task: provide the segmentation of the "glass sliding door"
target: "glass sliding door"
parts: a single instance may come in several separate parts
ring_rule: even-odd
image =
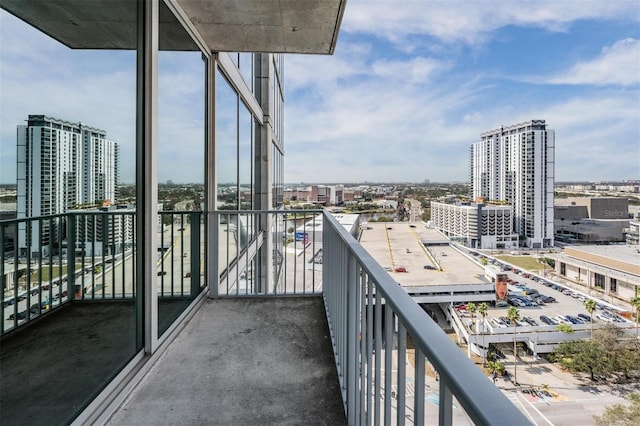
[[[158,245],[157,258],[158,336],[162,335],[198,294],[204,285],[205,234],[203,209],[205,205],[206,88],[207,60],[196,43],[167,6],[161,1],[160,6],[158,69],[158,221],[157,234]]]

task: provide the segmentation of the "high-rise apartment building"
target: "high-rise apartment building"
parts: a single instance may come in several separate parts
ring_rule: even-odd
[[[481,134],[481,140],[472,145],[470,155],[471,174],[470,178],[472,195],[476,200],[501,201],[513,207],[514,219],[514,231],[521,236],[521,243],[531,248],[551,247],[554,243],[553,219],[555,131],[547,128],[545,120],[532,120],[527,122],[502,127]]]
[[[100,204],[105,201],[114,201],[117,196],[118,172],[118,144],[107,139],[105,131],[79,123],[74,123],[42,115],[29,115],[26,125],[17,125],[17,218],[23,218],[59,214],[83,205],[91,205]],[[42,254],[48,252],[49,241],[55,231],[43,223],[43,228],[31,233],[31,247],[42,245]],[[27,236],[25,232],[19,232],[19,245],[22,251],[27,245]]]

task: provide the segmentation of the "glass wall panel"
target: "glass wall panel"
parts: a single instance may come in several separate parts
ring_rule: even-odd
[[[113,1],[101,8],[86,7],[74,17],[85,21],[75,27],[63,28],[69,15],[64,2],[41,1],[3,2],[0,12],[0,111],[0,139],[2,146],[0,160],[0,181],[13,183],[17,194],[16,217],[0,225],[0,275],[4,277],[8,267],[13,271],[2,290],[0,353],[0,414],[3,424],[69,424],[142,348],[142,312],[136,312],[137,298],[134,268],[135,245],[136,95],[136,2]],[[118,41],[112,40],[105,26],[110,21],[97,13],[116,15],[122,24]],[[62,24],[55,29],[39,30],[38,15]],[[91,27],[91,35],[82,32]]]
[[[240,209],[245,210],[249,210],[253,208],[253,171],[254,167],[253,160],[253,118],[247,107],[240,101],[239,116],[239,135],[238,142],[239,164],[239,180],[240,202]]]
[[[253,77],[254,73],[253,68],[254,64],[253,63],[254,55],[251,53],[239,53],[239,66],[240,72],[245,82],[252,93],[254,92],[254,81]]]
[[[158,334],[162,335],[173,322],[199,293],[204,281],[204,218],[202,212],[204,204],[205,185],[206,107],[206,58],[184,28],[161,1],[160,11],[158,69],[158,249],[157,289],[158,293]]]
[[[239,119],[238,115],[239,97],[220,70],[216,69],[215,115],[216,119],[215,126],[215,137],[217,186],[217,210],[238,210],[239,204],[238,181],[239,183],[238,151]],[[221,276],[227,276],[227,281],[224,285],[229,286],[228,280],[232,278],[227,275],[231,263],[237,258],[239,251],[238,215],[220,215],[219,234],[219,271]]]
[[[237,189],[238,183],[238,96],[220,70],[216,69],[216,75],[215,112],[216,170],[218,187],[217,192],[217,210],[237,210],[239,206]]]

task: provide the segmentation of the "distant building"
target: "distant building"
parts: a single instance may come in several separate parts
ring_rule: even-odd
[[[474,203],[468,204],[451,204],[436,202],[431,202],[431,223],[434,228],[440,231],[452,240],[460,242],[471,248],[488,249],[506,249],[517,248],[519,243],[518,234],[513,232],[513,210],[511,206],[486,205]]]
[[[471,147],[470,156],[471,174],[470,179],[473,198],[478,200],[495,201],[502,201],[513,208],[514,222],[514,232],[521,236],[523,244],[531,248],[550,247],[554,245],[554,162],[555,130],[547,129],[545,120],[532,120],[527,122],[517,124],[482,133],[480,142],[474,143]]]
[[[629,222],[629,227],[626,234],[626,241],[627,245],[634,246],[640,253],[640,221],[634,220]]]
[[[109,203],[117,199],[118,171],[118,144],[107,139],[105,131],[78,123],[74,123],[42,115],[29,115],[26,125],[17,125],[17,218],[25,218],[59,214],[84,205],[101,205],[105,200]],[[32,255],[47,254],[50,248],[51,241],[57,241],[56,229],[49,229],[49,225],[45,220],[40,228],[40,222],[33,222],[34,226],[31,230],[31,242],[27,243],[25,224],[21,224],[18,240],[21,256],[27,247],[40,248]]]
[[[571,197],[556,199],[554,209],[556,240],[574,244],[579,243],[593,244],[598,243],[624,242],[630,219],[629,208],[629,202],[627,198],[613,197]]]

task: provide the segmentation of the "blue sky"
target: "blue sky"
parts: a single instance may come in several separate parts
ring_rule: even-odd
[[[371,1],[348,0],[334,56],[289,55],[285,60],[285,178],[286,182],[467,181],[469,147],[483,131],[532,119],[544,119],[556,132],[556,181],[640,179],[640,4],[637,0],[559,1]],[[122,145],[121,181],[132,182],[136,168],[133,147],[135,106],[134,91],[135,56],[133,52],[72,51],[0,11],[0,183],[15,182],[15,127],[31,114],[42,113],[106,129],[109,137]],[[172,118],[162,130],[159,153],[160,180],[172,179],[177,182],[202,181],[202,167],[192,167],[203,159],[203,148],[196,143],[182,144],[178,150],[174,141],[185,132],[200,141],[201,116],[184,102],[185,94],[196,96],[202,87],[203,68],[198,54],[169,58],[161,63],[160,88],[166,115]],[[196,76],[197,84],[190,84],[189,75]]]
[[[307,181],[467,181],[469,146],[478,139],[481,132],[532,119],[544,119],[556,132],[556,180],[613,180],[640,178],[640,4],[636,1],[398,1],[348,1],[334,57],[295,56],[286,61],[286,176],[288,182]]]

